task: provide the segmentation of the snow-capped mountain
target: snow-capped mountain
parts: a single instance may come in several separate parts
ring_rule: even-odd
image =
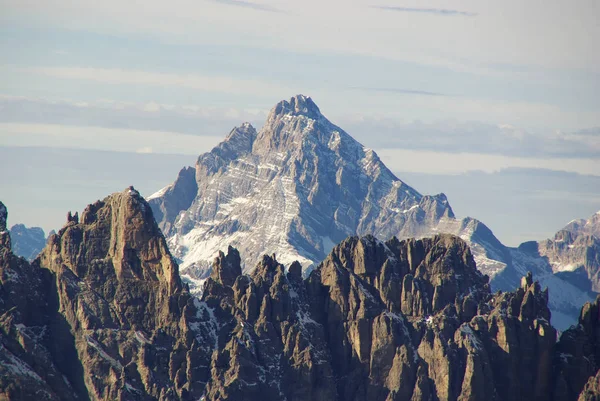
[[[288,264],[297,259],[306,269],[321,261],[336,244],[351,235],[372,233],[383,238],[395,235],[402,237],[425,235],[444,218],[453,219],[454,215],[444,195],[423,196],[394,176],[373,150],[364,147],[324,117],[310,98],[300,95],[288,101],[282,101],[273,108],[263,128],[258,133],[249,123],[234,129],[225,140],[210,152],[200,156],[195,168],[182,169],[175,183],[163,189],[149,198],[161,227],[168,238],[176,256],[182,260],[182,271],[195,270],[197,278],[205,276],[214,257],[223,244],[230,244],[240,250],[246,269],[252,268],[264,253],[276,253],[279,261]]]
[[[469,243],[479,269],[493,279],[492,285],[500,289],[518,287],[520,278],[529,270],[534,270],[545,278],[551,288],[559,288],[564,299],[555,305],[550,299],[550,307],[576,319],[576,312],[589,297],[570,282],[554,275],[552,269],[536,268],[543,261],[519,250],[506,248],[483,223],[471,218],[456,219],[445,195],[423,195],[400,180],[385,166],[373,150],[366,148],[322,115],[318,107],[309,97],[298,95],[287,101],[281,101],[272,109],[262,129],[258,132],[248,123],[233,129],[223,142],[211,151],[200,156],[195,166],[182,169],[176,181],[148,198],[149,202],[175,256],[180,259],[182,277],[193,285],[209,275],[213,260],[219,251],[231,245],[240,251],[244,271],[252,269],[264,254],[276,254],[279,261],[286,265],[297,259],[307,271],[324,259],[333,246],[349,236],[372,234],[381,239],[431,236],[437,233],[453,233]]]
[[[588,219],[573,220],[555,234],[554,238],[537,242],[533,241],[525,242],[517,248],[507,248],[510,256],[510,261],[505,268],[493,277],[492,284],[498,289],[509,291],[517,283],[519,275],[531,270],[543,286],[547,286],[550,290],[550,302],[553,313],[553,324],[560,329],[564,329],[574,322],[579,306],[588,301],[592,301],[600,290],[600,211]]]
[[[538,249],[540,256],[547,258],[554,272],[570,280],[586,290],[592,290],[600,293],[600,212],[596,212],[589,220],[574,220],[561,230],[557,232],[554,238],[539,242]]]

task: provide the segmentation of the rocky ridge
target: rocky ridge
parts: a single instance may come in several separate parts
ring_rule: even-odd
[[[179,278],[178,269],[153,218],[151,209],[132,187],[87,207],[80,217],[76,215],[56,234],[33,264],[11,254],[9,234],[5,232],[5,208],[0,204],[0,366],[0,399],[86,400],[481,400],[591,400],[598,396],[596,382],[600,321],[598,302],[584,306],[579,324],[556,343],[556,331],[549,323],[548,294],[528,274],[515,291],[491,294],[488,279],[478,271],[468,243],[452,235],[438,235],[432,238],[380,241],[371,236],[349,238],[341,242],[307,278],[302,278],[302,266],[296,262],[284,267],[274,255],[264,256],[248,276],[243,274],[240,253],[232,247],[218,254],[200,300],[191,296]]]
[[[12,241],[12,249],[15,254],[23,257],[29,261],[33,261],[45,246],[46,242],[46,237],[42,228],[38,227],[27,227],[22,224],[15,224],[9,229]]]
[[[492,282],[495,289],[509,290],[515,286],[521,276],[527,271],[532,271],[542,285],[549,288],[551,296],[550,303],[554,316],[552,324],[564,331],[572,324],[577,324],[580,306],[594,299],[600,290],[600,240],[598,236],[600,232],[600,213],[596,213],[588,220],[574,220],[565,227],[557,232],[553,238],[541,241],[532,241],[523,243],[517,248],[507,248],[507,267],[494,276]]]
[[[487,278],[478,272],[467,244],[454,236],[441,235],[430,239],[380,242],[373,237],[350,238],[335,247],[326,260],[303,281],[299,264],[291,266],[288,273],[274,257],[265,256],[249,276],[239,276],[231,286],[217,279],[225,270],[230,277],[232,267],[217,261],[212,275],[207,281],[203,297],[204,302],[226,304],[231,318],[232,337],[218,356],[213,356],[213,367],[224,380],[209,385],[209,399],[236,399],[242,395],[269,394],[271,399],[408,400],[455,400],[552,399],[552,362],[556,333],[549,323],[548,294],[528,276],[516,292],[492,295]],[[229,259],[238,260],[237,251],[230,249]],[[238,379],[227,382],[226,378],[235,374]],[[300,382],[302,386],[288,386]]]
[[[554,272],[559,274],[573,282],[586,291],[600,292],[600,211],[587,220],[574,220],[556,234],[554,238],[538,242],[538,251],[541,257],[547,258]]]
[[[195,380],[199,365],[207,363],[206,344],[202,336],[203,328],[192,326],[198,315],[197,301],[189,295],[178,274],[178,267],[168,250],[166,243],[154,220],[150,207],[134,188],[130,188],[88,206],[81,216],[69,214],[67,224],[56,234],[52,236],[42,254],[30,265],[25,259],[16,257],[6,245],[2,248],[0,299],[0,338],[2,342],[0,371],[0,399],[88,400],[175,400],[198,399],[205,388]]]
[[[445,233],[457,235],[469,244],[479,270],[491,277],[492,288],[510,291],[519,285],[520,278],[531,270],[543,286],[551,289],[550,305],[557,327],[563,330],[576,322],[579,309],[585,302],[593,300],[594,294],[583,291],[576,278],[561,274],[538,251],[526,252],[527,246],[518,249],[505,247],[485,224],[473,218],[456,219],[445,194],[423,195],[399,179],[387,168],[374,151],[365,147],[327,119],[309,96],[297,95],[274,106],[262,128],[258,131],[248,123],[233,129],[221,144],[199,157],[195,166],[182,169],[175,182],[150,197],[149,201],[174,256],[179,259],[183,279],[190,284],[192,292],[198,294],[204,281],[210,274],[213,259],[221,247],[230,245],[239,250],[243,271],[248,272],[253,269],[264,253],[277,255],[280,262],[288,265],[299,260],[305,274],[325,259],[335,244],[349,236],[370,234],[384,240],[394,236],[399,238],[424,237]]]

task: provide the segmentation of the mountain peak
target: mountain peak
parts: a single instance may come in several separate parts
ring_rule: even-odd
[[[425,197],[398,179],[384,164],[373,150],[368,149],[326,118],[309,96],[297,95],[276,105],[258,134],[250,125],[235,128],[220,145],[199,157],[194,174],[190,173],[182,195],[174,196],[179,180],[166,192],[152,197],[151,204],[175,256],[182,260],[181,269],[190,279],[201,280],[208,277],[213,266],[211,262],[218,253],[219,244],[224,243],[239,248],[243,271],[252,269],[263,253],[277,253],[279,263],[287,265],[296,260],[308,271],[325,257],[335,244],[350,235],[372,234],[379,237],[427,235],[443,220],[453,219],[454,215],[444,195]]]
[[[251,151],[252,147],[257,135],[257,131],[249,122],[245,122],[240,126],[233,129],[227,136],[225,140],[213,149],[212,153],[215,153],[224,158],[228,159],[237,157],[241,154]]]
[[[326,146],[333,131],[342,131],[323,116],[319,108],[310,97],[303,95],[297,95],[288,100],[282,100],[273,107],[253,146],[253,152],[261,154],[275,152],[283,152],[298,148],[306,138],[313,138]]]
[[[285,115],[289,114],[294,115],[303,115],[317,120],[321,115],[320,109],[309,96],[299,94],[292,97],[289,101],[283,100],[278,103],[271,111],[271,115]]]
[[[54,271],[61,271],[63,267],[68,268],[81,279],[93,281],[102,276],[105,281],[110,279],[120,282],[135,280],[164,283],[164,288],[171,294],[183,288],[178,273],[178,267],[169,252],[163,235],[156,223],[150,206],[134,187],[130,186],[121,192],[114,193],[102,200],[89,205],[84,210],[80,219],[71,219],[58,233],[49,240],[49,244],[41,254],[41,262]]]

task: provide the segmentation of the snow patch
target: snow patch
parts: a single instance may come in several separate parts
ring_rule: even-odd
[[[135,331],[135,337],[138,342],[143,345],[145,344],[149,344],[150,342],[141,331]]]
[[[460,332],[464,334],[465,336],[469,341],[472,347],[479,351],[483,349],[483,346],[480,340],[469,325],[465,323],[465,324],[461,325],[460,330]]]
[[[159,198],[165,195],[167,191],[171,189],[173,186],[173,184],[171,184],[164,187],[158,191],[154,193],[145,199],[148,201],[152,199]]]
[[[0,345],[0,350],[5,350],[4,354],[8,357],[8,361],[3,361],[4,367],[11,371],[16,375],[21,376],[25,375],[31,377],[39,382],[43,382],[42,378],[27,364],[20,359],[15,356],[2,345]]]
[[[208,339],[211,343],[211,349],[213,350],[218,349],[218,333],[220,326],[213,309],[205,303],[194,297],[193,303],[196,308],[196,318],[198,321],[189,323],[190,329],[196,333],[196,338],[200,344],[204,343],[206,339],[204,336],[207,335]]]
[[[89,345],[97,351],[101,357],[107,361],[115,368],[119,370],[123,368],[122,364],[117,360],[113,358],[105,352],[101,345],[94,339],[91,336],[87,335],[85,337],[88,344]]]

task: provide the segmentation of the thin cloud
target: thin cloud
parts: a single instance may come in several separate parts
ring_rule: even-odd
[[[448,9],[428,8],[414,8],[408,7],[386,6],[372,6],[374,8],[387,11],[406,12],[419,13],[432,14],[440,16],[466,16],[471,17],[479,15],[476,13],[457,10]]]
[[[338,120],[338,124],[363,143],[369,143],[369,147],[375,148],[398,149],[440,152],[456,154],[471,153],[508,156],[512,157],[560,160],[593,160],[596,166],[600,161],[600,138],[593,136],[579,135],[566,132],[531,131],[506,124],[491,124],[473,121],[461,122],[451,120],[426,123],[416,121],[407,123],[394,119],[362,116],[364,117]]]
[[[435,92],[425,91],[419,90],[415,90],[400,88],[389,88],[367,87],[352,87],[351,89],[366,91],[379,92],[393,93],[413,95],[434,96],[453,96],[451,95]]]
[[[279,93],[288,93],[292,91],[288,88],[266,81],[260,81],[256,79],[248,79],[225,76],[219,76],[195,74],[164,73],[140,70],[133,70],[114,68],[75,67],[28,67],[18,68],[19,71],[32,73],[61,79],[82,80],[118,85],[128,84],[133,85],[180,87],[205,91],[234,94]]]
[[[137,129],[111,128],[84,126],[77,126],[54,124],[4,123],[0,123],[0,144],[7,147],[32,147],[74,149],[83,149],[118,152],[164,154],[196,155],[209,151],[223,139],[223,135],[193,135],[174,132],[141,130]]]
[[[132,103],[109,100],[78,102],[68,100],[18,97],[4,96],[0,94],[0,124],[8,123],[50,124],[66,126],[86,126],[121,129],[132,129],[146,131],[176,132],[185,134],[200,135],[209,133],[223,136],[241,122],[248,121],[258,128],[263,124],[269,109],[244,109],[209,107],[197,105],[170,105],[153,102],[147,103]]]
[[[242,0],[211,0],[214,2],[222,4],[252,9],[260,11],[275,12],[281,12],[278,9],[270,6],[258,3]]]
[[[575,134],[589,136],[595,136],[600,138],[600,127],[592,127],[594,128],[583,129],[575,132]]]

